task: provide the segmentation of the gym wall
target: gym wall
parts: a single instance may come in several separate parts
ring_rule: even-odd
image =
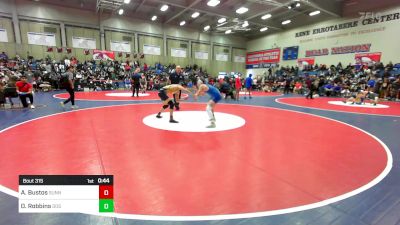
[[[307,50],[315,50],[328,48],[330,52],[332,47],[341,47],[362,44],[371,44],[370,52],[382,52],[382,56],[381,61],[385,63],[389,62],[400,63],[400,47],[399,43],[400,29],[400,19],[370,24],[363,25],[364,19],[359,17],[331,20],[278,33],[269,35],[253,40],[247,42],[247,50],[250,52],[278,47],[282,48],[292,46],[299,46],[299,58],[305,58]],[[355,64],[355,53],[345,54],[331,54],[323,56],[315,56],[315,63],[331,65],[340,62],[344,65],[351,63]],[[358,26],[350,28],[335,31],[331,31],[317,34],[313,34],[313,29],[322,28],[353,21],[358,21]],[[400,7],[391,9],[369,15],[372,16],[380,16],[395,13],[400,13]],[[280,65],[287,66],[292,66],[297,65],[297,60],[293,60],[283,61],[281,56]],[[296,37],[296,33],[302,32],[310,30],[310,35]],[[257,74],[261,74],[266,69],[253,69]]]
[[[7,30],[8,39],[7,43],[0,42],[1,50],[6,51],[11,58],[17,54],[24,58],[29,54],[39,59],[49,56],[57,60],[67,57],[75,56],[80,60],[92,59],[92,54],[84,55],[84,49],[72,47],[72,37],[83,37],[96,39],[96,49],[110,50],[110,41],[124,41],[129,36],[132,52],[128,59],[124,52],[120,58],[116,53],[116,60],[132,60],[135,52],[143,52],[143,44],[161,46],[161,55],[145,55],[144,59],[138,60],[153,66],[155,62],[180,64],[182,66],[189,64],[197,63],[215,76],[219,72],[245,72],[244,64],[230,62],[232,61],[233,48],[245,51],[243,44],[247,39],[226,35],[218,35],[206,33],[201,31],[148,21],[134,19],[116,15],[104,14],[98,14],[93,11],[88,11],[43,4],[39,2],[23,0],[6,0],[0,2],[0,26]],[[27,32],[49,32],[50,30],[54,31],[56,36],[56,46],[52,52],[47,52],[47,46],[27,45]],[[12,20],[12,13],[14,9],[17,14],[20,26],[21,44],[16,44]],[[182,44],[187,47],[187,58],[171,57],[171,48],[181,48]],[[228,63],[215,60],[215,53],[221,49],[230,49]],[[194,48],[209,50],[209,60],[194,59]],[[67,54],[65,50],[58,54],[56,47],[66,47],[72,49],[72,54]],[[62,27],[65,27],[65,44],[62,39]],[[103,28],[104,43],[102,43],[101,32]],[[213,46],[214,55],[211,55],[211,46]],[[191,46],[192,50],[188,51]]]

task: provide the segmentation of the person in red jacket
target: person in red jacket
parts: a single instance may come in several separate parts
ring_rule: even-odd
[[[27,98],[29,98],[31,108],[34,109],[35,107],[33,104],[33,93],[32,95],[33,86],[29,83],[27,82],[27,78],[24,74],[20,77],[20,81],[16,82],[17,91],[21,102],[24,108],[26,108],[30,105],[27,102]]]
[[[236,95],[236,100],[239,101],[240,91],[242,87],[242,84],[241,79],[239,74],[235,79],[235,83]]]

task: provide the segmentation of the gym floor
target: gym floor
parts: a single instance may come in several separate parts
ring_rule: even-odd
[[[103,92],[89,93],[78,93],[78,110],[63,109],[58,105],[63,93],[36,93],[35,98],[36,109],[0,109],[0,143],[2,147],[0,183],[0,224],[146,224],[365,224],[400,225],[399,158],[400,103],[382,102],[383,108],[361,108],[333,105],[327,102],[338,99],[320,98],[305,101],[297,95],[286,96],[257,94],[251,99],[241,97],[241,101],[221,100],[216,107],[217,129],[213,130],[202,129],[208,124],[205,109],[206,96],[196,103],[190,99],[181,103],[182,110],[175,113],[178,125],[168,123],[168,113],[161,119],[154,118],[161,105],[154,92],[130,101],[131,97]],[[84,214],[18,214],[18,174],[105,174],[114,175],[115,213],[104,216]]]

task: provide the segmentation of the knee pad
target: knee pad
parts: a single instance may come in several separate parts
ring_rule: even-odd
[[[174,104],[172,100],[171,99],[168,103],[170,109],[173,109],[174,108]]]
[[[175,106],[179,106],[180,103],[179,102],[175,102]]]
[[[168,105],[163,105],[162,109],[163,108],[164,109],[168,108]]]

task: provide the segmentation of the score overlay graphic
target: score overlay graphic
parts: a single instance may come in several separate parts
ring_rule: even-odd
[[[113,175],[19,175],[19,212],[22,213],[85,213],[103,213],[114,212]]]

